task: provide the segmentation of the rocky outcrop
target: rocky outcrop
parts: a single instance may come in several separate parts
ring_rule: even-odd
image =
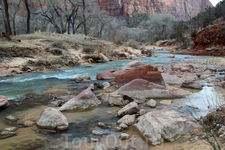
[[[51,107],[47,108],[41,113],[41,114],[37,121],[37,125],[42,128],[46,129],[59,130],[64,130],[68,129],[69,125],[66,117],[58,110],[54,108],[49,108]]]
[[[75,97],[71,99],[58,109],[61,111],[82,110],[89,109],[97,106],[101,103],[92,91],[91,89],[93,88],[91,85],[90,87],[83,91]]]
[[[129,82],[135,79],[143,79],[148,81],[151,82],[162,85],[164,85],[164,82],[160,72],[158,72],[158,69],[150,65],[144,65],[146,66],[141,66],[135,67],[135,68],[124,73],[119,75],[115,78],[115,81],[120,84],[128,83]]]
[[[210,46],[214,46],[221,45],[225,46],[225,22],[220,22],[220,23],[209,26],[200,31],[197,35],[194,40],[195,45],[194,48],[199,49],[203,49],[210,48]],[[210,49],[207,50],[210,51]]]
[[[182,52],[183,54],[200,55],[219,56],[225,56],[225,21],[219,23],[212,25],[211,25],[198,32],[195,38],[194,39],[194,45],[191,50],[183,52]]]
[[[143,13],[148,14],[160,12],[165,13],[169,13],[174,16],[175,19],[180,20],[186,20],[191,18],[195,16],[200,12],[205,10],[205,8],[210,7],[212,7],[211,1],[207,0],[178,0],[180,1],[172,0],[98,0],[99,4],[102,9],[107,11],[113,16],[132,16],[132,13]]]
[[[186,133],[191,129],[196,126],[196,125],[191,118],[186,117],[179,113],[172,110],[162,109],[164,110],[159,110],[151,112],[148,113],[138,118],[138,123],[134,126],[136,126],[139,132],[144,139],[153,145],[157,145],[163,143],[164,141],[168,141],[172,142],[176,140]]]

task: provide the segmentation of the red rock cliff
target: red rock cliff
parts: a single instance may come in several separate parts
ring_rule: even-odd
[[[189,18],[197,15],[200,11],[205,11],[203,10],[207,7],[212,7],[211,1],[207,0],[98,0],[99,4],[102,9],[107,11],[113,16],[132,16],[133,11],[134,12],[151,14],[150,13],[158,12],[169,13],[173,15],[177,20],[185,20],[189,19]]]

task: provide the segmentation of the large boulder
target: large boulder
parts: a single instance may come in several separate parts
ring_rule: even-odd
[[[48,129],[59,130],[64,130],[68,129],[69,125],[66,117],[58,110],[54,108],[49,108],[51,107],[47,108],[41,113],[41,114],[37,121],[37,125],[42,128]]]
[[[158,69],[150,65],[146,65],[144,66],[140,66],[136,67],[133,69],[123,73],[123,74],[118,75],[115,79],[116,82],[120,84],[124,84],[129,82],[135,79],[143,79],[157,84],[164,85],[164,82],[160,72],[158,72]]]
[[[144,65],[144,63],[139,61],[135,61],[137,60],[133,61],[132,61],[128,63],[120,69],[114,69],[106,71],[101,72],[96,75],[96,78],[99,80],[108,80],[115,79],[118,75],[122,74],[128,70],[133,69],[135,67]]]
[[[166,89],[164,86],[153,83],[146,80],[140,79],[136,79],[122,86],[116,91],[109,95],[108,98],[108,99],[112,98],[109,96],[114,95],[121,95],[122,97],[125,95],[129,97],[138,103],[142,103],[145,102],[146,99],[153,98],[151,99],[158,98],[181,98],[184,96],[175,93],[171,91]]]
[[[4,96],[0,95],[0,107],[5,106],[8,102],[7,98]]]
[[[83,110],[92,108],[98,106],[101,102],[95,95],[92,91],[92,87],[90,85],[90,87],[83,91],[75,97],[71,99],[59,108],[60,111],[77,110]]]
[[[192,119],[192,118],[184,116],[175,111],[171,110],[163,109],[164,110],[159,110],[147,113],[148,114],[143,115],[138,118],[138,122],[135,126],[141,135],[145,140],[153,145],[157,145],[163,143],[164,141],[168,141],[172,142],[176,140],[186,133],[194,127],[196,127],[196,125]]]

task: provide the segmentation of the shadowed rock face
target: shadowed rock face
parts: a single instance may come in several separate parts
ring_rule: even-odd
[[[197,15],[200,11],[204,11],[206,7],[212,7],[211,1],[207,0],[178,0],[180,1],[174,0],[98,0],[99,4],[102,9],[107,11],[113,16],[132,16],[133,11],[134,12],[141,13],[147,13],[147,14],[159,12],[168,13],[172,15],[178,20],[186,20]]]

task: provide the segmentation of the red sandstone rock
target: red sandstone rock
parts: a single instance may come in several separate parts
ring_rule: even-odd
[[[139,66],[122,74],[118,75],[115,79],[116,82],[120,84],[128,83],[129,82],[135,79],[143,79],[148,81],[151,82],[162,85],[164,85],[164,81],[162,77],[160,72],[158,72],[158,69],[150,65],[146,65],[144,66]]]
[[[205,8],[209,7],[213,7],[210,1],[208,0],[194,0],[196,1],[190,0],[178,0],[180,1],[172,0],[98,0],[99,4],[102,9],[107,11],[113,16],[132,16],[133,11],[134,12],[142,13],[146,13],[148,14],[158,12],[169,13],[173,15],[177,20],[187,20],[195,16],[200,12],[205,10]]]
[[[220,23],[209,26],[200,31],[195,38],[194,41],[195,44],[193,48],[195,49],[204,50],[210,51],[210,47],[212,51],[214,49],[211,47],[221,46],[221,45],[225,46],[225,22],[220,22]]]

